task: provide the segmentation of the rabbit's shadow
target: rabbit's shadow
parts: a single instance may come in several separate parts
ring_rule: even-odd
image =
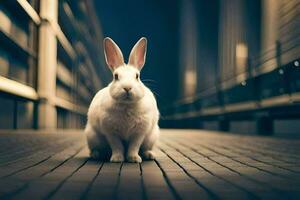
[[[88,161],[89,163],[94,164],[104,163],[111,164],[117,164],[118,162],[117,163],[113,162],[110,161],[110,156],[105,157],[101,158],[93,158],[88,156],[84,158],[82,158]],[[142,162],[154,162],[154,160],[144,158],[143,156],[142,158]],[[135,163],[129,162],[125,160],[126,161],[120,162],[118,163],[129,163],[133,164]],[[135,164],[137,164],[136,162]]]

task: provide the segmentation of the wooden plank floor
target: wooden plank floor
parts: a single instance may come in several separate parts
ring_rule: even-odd
[[[126,163],[112,163],[89,160],[84,135],[80,132],[67,132],[63,134],[27,133],[0,133],[0,199],[112,199],[224,199],[300,199],[300,141],[232,135],[205,131],[181,130],[163,130],[159,144],[156,150],[158,158],[154,161],[146,161],[140,164]]]

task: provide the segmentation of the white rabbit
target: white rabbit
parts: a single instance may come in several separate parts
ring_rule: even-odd
[[[144,65],[146,56],[147,41],[146,38],[141,38],[135,45],[131,51],[128,64],[124,63],[122,52],[112,39],[106,37],[103,43],[106,62],[113,74],[113,80],[109,85],[98,92],[93,99],[88,111],[88,119],[85,131],[90,152],[91,157],[97,159],[101,157],[111,150],[110,162],[121,162],[125,160],[125,154],[128,162],[142,162],[139,152],[146,159],[155,159],[152,149],[159,136],[159,128],[158,123],[159,117],[159,113],[154,95],[140,80],[140,71]]]

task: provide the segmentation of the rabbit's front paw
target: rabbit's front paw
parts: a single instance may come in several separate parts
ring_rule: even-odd
[[[130,162],[137,163],[141,163],[142,162],[142,158],[137,154],[129,154],[127,157],[127,161]]]
[[[144,152],[143,153],[143,157],[147,160],[154,160],[155,158],[155,153],[153,151],[149,150]]]
[[[110,159],[111,162],[123,162],[124,161],[124,157],[123,154],[117,153],[114,154],[113,153]]]

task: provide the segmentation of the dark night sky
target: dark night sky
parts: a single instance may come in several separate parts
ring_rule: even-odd
[[[146,64],[143,69],[142,76],[143,79],[152,79],[154,82],[149,83],[149,87],[158,94],[157,98],[160,104],[165,104],[175,99],[177,94],[177,88],[178,52],[178,2],[175,0],[166,0],[162,1],[156,0],[131,0],[127,1],[121,0],[102,1],[94,0],[95,7],[105,36],[109,36],[118,44],[122,51],[126,62],[131,49],[140,37],[145,36],[148,40],[148,48]]]

